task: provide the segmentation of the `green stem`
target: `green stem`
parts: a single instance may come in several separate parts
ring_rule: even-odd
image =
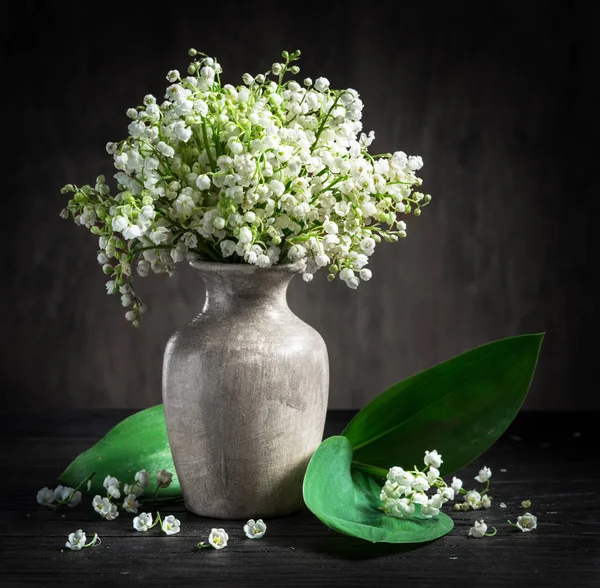
[[[388,470],[353,460],[351,463],[351,466],[366,473],[374,474],[379,477],[385,478],[387,476]]]
[[[216,172],[216,167],[208,141],[207,133],[206,128],[206,123],[203,118],[202,125],[202,134],[204,142],[204,146],[208,157],[212,172]]]

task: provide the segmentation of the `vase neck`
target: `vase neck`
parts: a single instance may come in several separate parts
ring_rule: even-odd
[[[205,284],[206,294],[203,314],[229,312],[252,308],[256,313],[289,311],[286,295],[289,283],[298,270],[290,266],[277,266],[270,268],[260,268],[243,264],[224,264],[208,262],[193,262],[192,266],[199,272]]]

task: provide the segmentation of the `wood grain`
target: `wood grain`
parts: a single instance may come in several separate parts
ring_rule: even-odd
[[[0,584],[8,586],[40,585],[122,585],[134,583],[227,586],[249,586],[258,582],[267,586],[387,586],[405,581],[423,588],[472,584],[479,586],[560,586],[597,587],[600,573],[600,501],[597,462],[591,442],[595,434],[599,413],[521,413],[507,432],[485,455],[459,473],[467,486],[483,464],[492,468],[493,508],[482,511],[450,514],[455,521],[455,530],[439,540],[417,548],[368,543],[330,531],[307,510],[288,517],[267,520],[268,530],[264,538],[252,541],[245,538],[239,521],[212,520],[191,515],[180,504],[162,508],[161,514],[175,514],[182,522],[181,533],[170,538],[154,531],[142,535],[131,528],[132,515],[124,513],[114,522],[102,521],[93,511],[87,497],[79,507],[54,512],[35,503],[35,492],[44,485],[53,486],[63,466],[131,411],[53,411],[19,423],[12,415],[1,415],[0,440],[11,443],[11,451],[4,454],[4,467],[18,483],[7,484],[0,496]],[[79,552],[60,551],[68,534],[79,528],[101,536],[103,545]],[[525,499],[532,500],[531,512],[539,517],[539,528],[528,535],[512,529],[505,521],[525,512],[517,506]],[[226,528],[231,544],[221,552],[193,549],[198,542],[205,539],[213,526]],[[498,528],[497,536],[480,540],[469,539],[467,533],[475,518]],[[351,412],[335,411],[329,413],[325,435],[339,434],[351,417]],[[498,508],[502,500],[509,508]]]
[[[166,70],[177,65],[184,70],[189,45],[219,56],[228,82],[238,80],[243,72],[267,69],[282,48],[303,49],[302,75],[328,75],[333,85],[357,88],[365,102],[364,128],[376,130],[375,148],[381,152],[399,148],[425,157],[424,186],[435,198],[420,218],[408,218],[408,239],[396,245],[382,244],[372,261],[373,279],[355,292],[320,275],[309,285],[295,279],[289,295],[291,309],[320,332],[328,345],[331,363],[331,408],[359,408],[387,386],[411,374],[487,341],[520,333],[545,331],[547,336],[527,408],[600,409],[600,395],[592,394],[585,383],[593,374],[593,357],[580,343],[592,337],[598,325],[597,288],[592,267],[599,245],[590,236],[598,183],[592,144],[598,115],[591,91],[594,66],[591,10],[586,3],[563,0],[480,7],[473,3],[395,2],[393,8],[374,8],[367,14],[320,3],[317,19],[311,10],[296,12],[275,1],[239,7],[234,18],[225,4],[168,22],[136,10],[135,24],[123,24],[123,13],[99,2],[90,18],[85,4],[65,9],[29,1],[11,4],[3,25],[5,71],[28,72],[35,63],[35,86],[3,95],[12,145],[4,178],[9,200],[0,322],[2,326],[0,382],[5,389],[22,391],[7,397],[9,405],[35,410],[51,407],[131,407],[159,403],[162,353],[169,335],[200,311],[203,299],[201,280],[186,266],[171,279],[157,275],[138,282],[150,309],[139,332],[127,325],[118,299],[105,296],[103,273],[95,263],[96,241],[89,233],[57,217],[66,200],[58,191],[65,182],[87,183],[99,173],[113,174],[104,144],[123,136],[127,123],[124,112],[150,91],[160,96]]]

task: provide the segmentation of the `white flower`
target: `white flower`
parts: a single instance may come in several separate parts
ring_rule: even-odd
[[[170,535],[177,534],[180,530],[180,521],[172,515],[167,515],[164,519],[162,523],[162,529],[165,534]]]
[[[531,503],[532,504],[530,500],[523,500],[520,505],[520,509],[521,508],[527,509],[531,507]]]
[[[173,474],[161,468],[157,474],[156,480],[158,488],[166,488],[171,484],[172,480]]]
[[[485,483],[486,482],[491,478],[492,474],[491,470],[487,467],[483,467],[479,472],[477,476],[475,476],[475,480],[481,483]]]
[[[491,507],[492,501],[492,500],[486,493],[481,499],[481,503],[482,507],[486,509]]]
[[[438,478],[440,473],[438,469],[434,467],[430,467],[426,475],[427,480],[431,486],[437,479]]]
[[[243,529],[247,537],[251,539],[257,539],[262,537],[265,533],[267,528],[265,524],[262,519],[255,520],[249,519]]]
[[[238,239],[239,239],[239,242],[244,244],[251,243],[253,239],[253,235],[251,229],[245,226],[240,228]]]
[[[123,231],[123,237],[126,239],[131,240],[140,237],[142,233],[142,231],[140,227],[136,225],[132,225],[128,227],[126,227]]]
[[[68,541],[65,543],[65,547],[75,551],[80,550],[86,546],[86,534],[80,529],[74,533],[70,533],[68,537]]]
[[[430,489],[430,485],[427,479],[423,473],[418,473],[415,477],[412,483],[412,487],[415,491],[420,492],[425,492]]]
[[[221,528],[213,528],[210,533],[208,539],[209,543],[216,549],[221,549],[227,546],[227,544],[229,537],[225,530]]]
[[[368,281],[371,279],[372,275],[372,271],[366,268],[362,268],[359,273],[360,279],[364,281]]]
[[[71,508],[80,504],[82,499],[82,495],[80,491],[75,492],[72,487],[68,487],[58,486],[54,492],[54,497],[57,502],[62,502],[67,501],[67,505]]]
[[[199,175],[196,180],[196,186],[201,190],[205,190],[209,189],[211,185],[211,181],[208,175]]]
[[[451,486],[455,493],[459,492],[463,485],[463,483],[461,479],[454,477],[453,478]]]
[[[481,508],[481,497],[480,493],[474,490],[472,490],[467,492],[465,496],[465,503],[472,509],[476,510]]]
[[[128,512],[135,514],[137,514],[140,505],[135,494],[131,494],[127,495],[123,502],[122,508]]]
[[[402,151],[376,156],[368,154],[375,133],[363,131],[361,98],[354,89],[331,89],[328,78],[306,79],[304,85],[292,79],[280,86],[268,74],[242,75],[243,85],[221,84],[222,67],[216,60],[196,51],[187,69],[188,77],[171,68],[166,75],[168,83],[162,104],[150,93],[143,98],[143,105],[128,109],[127,138],[106,146],[116,169],[114,193],[103,177],[81,188],[67,183],[62,192],[72,196],[61,215],[90,230],[102,241],[98,258],[106,274],[117,279],[131,276],[131,260],[125,252],[133,247],[141,253],[134,261],[140,277],[151,272],[173,274],[176,264],[207,256],[266,267],[304,260],[303,279],[309,283],[320,268],[330,268],[328,280],[338,277],[352,290],[373,277],[366,265],[380,240],[393,242],[406,235],[406,223],[398,217],[409,212],[419,215],[431,198],[417,190],[423,181],[416,175],[423,163],[419,156],[409,156]],[[131,309],[124,315],[135,326],[139,326],[141,302],[134,290],[123,292],[121,302]],[[273,63],[271,71],[297,75],[296,57]]]
[[[455,490],[451,487],[446,487],[442,489],[438,489],[438,492],[440,492],[443,500],[445,502],[449,501],[454,500],[455,494]]]
[[[119,516],[118,507],[110,501],[109,498],[96,495],[92,502],[94,510],[107,520],[113,520]]]
[[[129,224],[127,217],[123,216],[117,216],[112,219],[112,229],[116,232],[122,232]]]
[[[107,493],[112,497],[116,499],[119,499],[121,495],[119,488],[120,488],[120,482],[114,477],[107,475],[102,485],[107,489]]]
[[[475,521],[475,524],[469,530],[468,535],[469,537],[480,538],[484,537],[487,532],[488,527],[483,520]]]
[[[317,91],[322,92],[326,91],[329,87],[330,83],[328,79],[323,77],[320,77],[315,80],[314,86]]]
[[[529,513],[525,513],[524,515],[518,517],[517,521],[515,526],[523,532],[530,532],[537,528],[537,517]]]
[[[442,457],[436,450],[432,451],[425,451],[424,463],[429,466],[439,468],[443,462]]]
[[[140,532],[144,532],[148,531],[153,524],[153,518],[151,513],[142,512],[138,516],[134,517],[133,522],[133,527],[136,531]]]
[[[408,498],[400,498],[392,509],[391,514],[399,518],[406,518],[414,516],[415,512],[415,504],[411,503]]]
[[[37,496],[37,501],[40,505],[49,506],[53,503],[55,499],[55,492],[47,487],[44,487],[38,491]]]
[[[173,157],[175,152],[173,148],[162,141],[161,141],[156,145],[156,149],[162,154],[166,157],[171,158]]]
[[[149,484],[149,473],[145,470],[139,470],[135,475],[135,480],[141,489],[142,488],[146,488]]]

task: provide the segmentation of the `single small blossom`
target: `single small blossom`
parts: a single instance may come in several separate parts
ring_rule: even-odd
[[[509,521],[508,521],[511,525],[517,528],[523,532],[530,532],[537,528],[537,517],[528,512],[518,517],[515,525]]]
[[[120,483],[118,479],[109,475],[107,475],[102,485],[107,489],[107,492],[112,498],[119,499],[121,495],[119,488],[120,488]]]
[[[472,509],[476,510],[481,508],[481,497],[480,493],[474,490],[470,490],[465,496],[465,503]]]
[[[476,538],[482,538],[486,535],[488,527],[483,520],[475,521],[474,525],[469,529],[468,536]]]
[[[210,533],[208,539],[209,543],[216,549],[218,550],[222,549],[227,546],[227,544],[229,537],[225,530],[221,528],[213,528]]]
[[[491,470],[487,467],[483,467],[479,472],[477,476],[475,476],[475,480],[481,483],[485,483],[486,482],[491,478],[492,474]]]
[[[44,487],[38,491],[37,496],[37,500],[38,504],[46,506],[50,506],[55,500],[55,492],[48,487]]]
[[[173,474],[161,468],[157,474],[156,480],[158,488],[166,488],[171,484],[172,480]]]
[[[491,507],[492,501],[491,497],[489,495],[485,494],[481,499],[481,503],[482,507],[486,509]]]
[[[118,507],[110,501],[109,498],[96,495],[93,500],[92,503],[94,510],[104,518],[107,520],[113,520],[119,516]]]
[[[65,547],[75,551],[81,550],[82,548],[86,546],[86,534],[80,529],[73,533],[69,533],[68,540],[65,544]]]
[[[251,519],[244,525],[243,529],[247,537],[251,539],[257,539],[263,537],[266,531],[266,525],[261,518],[257,520]]]
[[[162,524],[162,529],[165,534],[170,535],[177,534],[180,530],[180,521],[172,515],[168,515],[163,519]]]
[[[443,462],[442,457],[436,450],[431,451],[425,451],[425,455],[424,460],[425,465],[431,466],[437,468],[439,468]]]
[[[463,483],[461,479],[454,477],[453,478],[451,486],[455,493],[458,494],[461,489],[463,485]]]
[[[130,494],[126,496],[123,502],[122,508],[128,512],[135,514],[137,514],[140,505],[135,494]]]
[[[531,500],[523,500],[521,503],[520,507],[526,509],[530,508],[532,503],[531,504]]]
[[[149,473],[145,470],[139,470],[135,475],[135,480],[140,487],[142,488],[146,488],[149,484]]]
[[[142,512],[138,516],[134,517],[133,522],[133,527],[136,531],[141,532],[146,532],[152,527],[153,523],[153,518],[151,513]]]

